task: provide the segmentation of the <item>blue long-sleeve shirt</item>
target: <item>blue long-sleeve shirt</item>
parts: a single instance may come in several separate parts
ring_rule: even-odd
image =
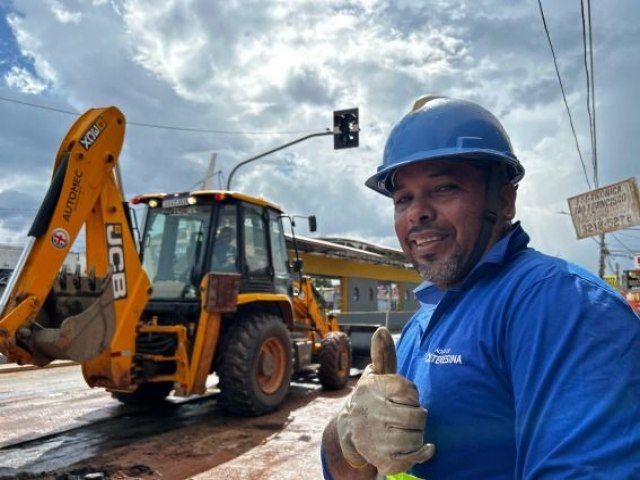
[[[429,410],[424,439],[437,445],[434,458],[411,469],[412,474],[429,480],[640,479],[640,321],[621,296],[598,278],[575,265],[528,248],[529,237],[518,223],[508,235],[494,245],[460,286],[443,292],[426,282],[415,291],[422,307],[406,325],[397,347],[399,373],[417,384],[422,406]],[[324,464],[325,478],[331,478]]]
[[[414,467],[410,473],[429,480],[484,479],[640,479],[640,321],[621,296],[598,278],[575,265],[528,248],[529,236],[518,225],[489,251],[460,287],[442,292],[426,282],[415,291],[422,307],[407,324],[397,347],[399,372],[417,384],[421,403],[428,411],[425,439],[436,444],[436,454],[430,461]]]

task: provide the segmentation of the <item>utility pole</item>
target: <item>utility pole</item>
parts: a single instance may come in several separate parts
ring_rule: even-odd
[[[215,174],[215,168],[217,157],[217,153],[213,152],[210,157],[209,165],[205,176],[202,182],[201,190],[206,190],[211,189],[212,179]]]
[[[605,262],[607,253],[605,243],[605,235],[603,232],[599,237],[599,247],[600,251],[599,258],[599,269],[598,273],[600,278],[604,279],[605,273]]]

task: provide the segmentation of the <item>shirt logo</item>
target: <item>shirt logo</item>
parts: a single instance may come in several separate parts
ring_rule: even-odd
[[[442,364],[463,364],[463,356],[460,354],[451,353],[451,349],[447,348],[438,348],[432,352],[428,352],[425,356],[425,363]]]

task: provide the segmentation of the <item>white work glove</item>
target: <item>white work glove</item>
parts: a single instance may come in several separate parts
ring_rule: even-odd
[[[357,468],[370,464],[376,467],[381,474],[388,475],[407,471],[414,465],[428,460],[435,454],[435,446],[429,443],[425,445],[423,438],[427,411],[420,406],[417,388],[414,383],[396,374],[396,362],[395,346],[390,333],[385,327],[379,327],[374,334],[371,343],[371,356],[372,362],[366,369],[349,398],[337,417],[337,428],[343,456],[352,467]]]

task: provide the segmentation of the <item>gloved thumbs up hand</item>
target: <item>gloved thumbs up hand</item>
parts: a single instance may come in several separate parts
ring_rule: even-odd
[[[382,374],[396,374],[397,368],[397,360],[394,341],[389,331],[386,327],[379,327],[374,333],[372,337],[370,354],[372,362],[368,367],[371,371],[366,373]]]
[[[388,475],[407,471],[412,465],[429,460],[435,454],[435,445],[423,443],[423,436],[427,411],[420,406],[416,385],[405,378],[396,374],[397,363],[393,339],[386,327],[380,327],[373,335],[371,345],[371,356],[372,362],[365,370],[355,389],[338,415],[337,426],[340,444],[344,457],[351,466],[356,468],[370,464],[375,466],[381,474]]]

